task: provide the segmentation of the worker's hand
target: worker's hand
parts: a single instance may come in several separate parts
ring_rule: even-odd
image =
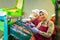
[[[31,27],[29,23],[26,23],[25,26],[29,31]]]
[[[34,27],[36,26],[31,22],[30,25]]]
[[[20,21],[25,22],[26,22],[26,19],[23,19]]]
[[[26,23],[25,26],[29,26],[29,23]]]
[[[38,33],[39,30],[37,28],[33,27],[32,29],[33,33]]]

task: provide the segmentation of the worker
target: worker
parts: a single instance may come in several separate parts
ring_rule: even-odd
[[[52,40],[56,40],[56,25],[54,23],[54,31],[52,36]],[[53,14],[50,20],[53,22],[55,22],[55,14]]]
[[[30,15],[31,20],[32,22],[35,26],[36,27],[37,26],[40,21],[41,23],[41,17],[39,15],[40,10],[38,9],[34,9],[36,10],[32,10],[32,15]],[[30,39],[31,40],[35,40],[34,34],[33,33]]]
[[[54,29],[54,23],[52,21],[48,20],[47,16],[48,18],[48,14],[46,10],[42,9],[41,11],[40,9],[40,16],[42,20],[37,26],[38,27],[34,27],[30,29],[33,31],[35,38],[35,40],[52,40],[52,36]]]
[[[34,9],[36,10],[32,10],[32,13],[35,18],[32,22],[34,24],[35,24],[36,27],[41,20],[41,16],[40,18],[39,15],[40,10],[38,9]]]

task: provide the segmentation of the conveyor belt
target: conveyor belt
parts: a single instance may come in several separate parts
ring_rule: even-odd
[[[10,28],[10,35],[11,35],[20,40],[26,40],[24,39],[29,40],[32,34],[25,28],[24,28],[21,26],[19,26],[15,24],[13,24]]]

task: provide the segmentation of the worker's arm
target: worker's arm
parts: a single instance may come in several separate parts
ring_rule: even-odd
[[[49,37],[53,34],[54,28],[54,23],[50,21],[48,24],[48,28],[47,32],[43,32],[39,30],[39,32],[38,33],[43,36],[48,38]]]

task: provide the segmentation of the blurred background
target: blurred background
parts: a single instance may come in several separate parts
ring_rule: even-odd
[[[25,17],[27,17],[30,15],[28,14],[32,14],[32,10],[37,9],[43,9],[47,10],[49,15],[48,16],[50,17],[48,17],[50,20],[51,15],[56,12],[55,11],[54,5],[53,5],[51,0],[24,0],[24,9]],[[26,15],[27,15],[28,16],[26,16]]]

